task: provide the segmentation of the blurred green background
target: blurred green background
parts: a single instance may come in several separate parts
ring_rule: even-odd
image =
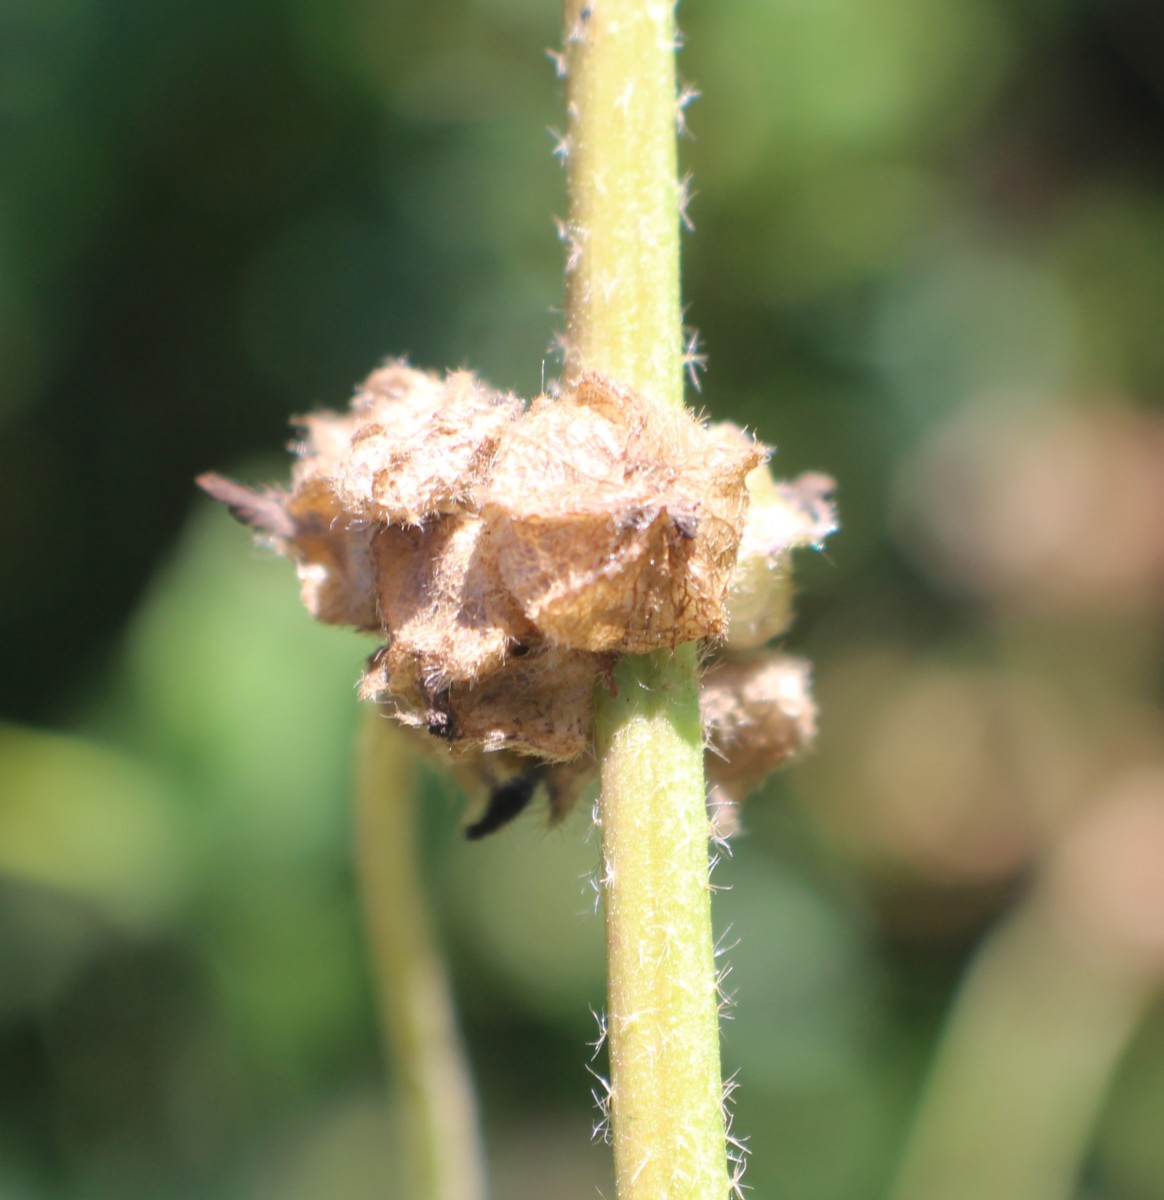
[[[549,0],[0,0],[0,1002],[0,1198],[209,1197],[363,1200],[392,1194],[394,1147],[381,1113],[383,1079],[349,856],[354,687],[368,643],[308,621],[287,564],[262,555],[190,482],[210,467],[253,481],[283,478],[289,414],[345,403],[355,383],[388,354],[431,368],[467,366],[527,396],[556,373],[562,258],[553,230],[565,198],[547,127],[563,125],[560,89],[544,50],[558,44],[558,7]],[[685,250],[685,297],[710,363],[695,404],[776,444],[781,474],[817,468],[837,476],[844,530],[801,566],[800,616],[789,645],[815,660],[822,729],[817,752],[751,801],[733,857],[717,867],[716,921],[730,950],[735,1008],[724,1032],[725,1069],[740,1072],[735,1124],[755,1152],[746,1178],[758,1196],[863,1200],[889,1188],[950,1002],[984,937],[1043,887],[1062,850],[1130,787],[1164,805],[1164,8],[1149,0],[686,0],[681,74],[701,90],[681,153],[697,190]],[[589,884],[597,853],[584,812],[549,833],[535,816],[478,846],[460,840],[461,800],[434,777],[423,807],[428,867],[481,1095],[496,1196],[570,1199],[613,1193],[586,1066],[603,997],[601,933]],[[1130,932],[1143,1015],[1085,1136],[1079,1198],[1164,1198],[1164,1012],[1150,999],[1164,968],[1164,931]],[[1080,912],[1118,910],[1101,936],[1119,942],[1123,909],[1164,922],[1110,838],[1083,873],[1110,891],[1074,897]],[[1028,996],[1036,1022],[1063,997]]]

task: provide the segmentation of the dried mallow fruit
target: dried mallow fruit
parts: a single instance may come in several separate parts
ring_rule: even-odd
[[[817,714],[811,688],[811,667],[807,661],[772,650],[754,650],[743,652],[729,651],[707,668],[701,682],[701,706],[707,749],[705,761],[710,803],[721,833],[734,831],[738,804],[776,768],[810,747],[815,739]]]
[[[374,541],[375,587],[383,629],[392,636],[389,651],[394,677],[401,681],[413,675],[430,691],[440,691],[455,682],[473,682],[501,669],[517,645],[531,645],[539,636],[500,581],[493,539],[486,523],[475,513],[432,516],[424,526],[380,525]]]
[[[427,686],[421,678],[402,679],[392,665],[391,645],[374,654],[359,688],[361,697],[379,702],[405,726],[419,728],[454,747],[472,747],[492,751],[504,749],[546,761],[573,761],[590,753],[593,735],[593,694],[602,663],[598,656],[544,644],[525,654],[508,659],[503,666],[473,682],[461,681],[440,687]]]
[[[550,641],[586,651],[638,653],[703,638],[721,639],[727,631],[727,598],[747,509],[745,476],[766,457],[765,449],[733,426],[706,427],[687,413],[673,413],[596,375],[586,375],[560,400],[536,400],[525,419],[509,427],[502,436],[482,507],[496,534],[501,577],[528,617]]]
[[[520,416],[524,406],[516,396],[494,392],[466,371],[451,373],[443,379],[393,361],[371,375],[354,397],[348,415],[321,413],[302,419],[306,435],[295,475],[297,486],[313,479],[323,480],[350,519],[416,527],[435,515],[463,511],[487,473],[502,430]]]
[[[819,544],[835,526],[830,481],[815,475],[782,485],[768,474],[767,449],[734,425],[707,425],[686,412],[672,412],[598,374],[585,374],[558,398],[538,397],[529,406],[462,371],[440,377],[394,360],[368,377],[345,414],[317,413],[298,422],[304,432],[289,490],[252,490],[212,474],[198,482],[297,564],[304,604],[316,619],[380,634],[385,643],[369,660],[360,692],[450,760],[458,776],[488,797],[484,814],[467,832],[476,837],[501,824],[544,788],[554,817],[566,812],[593,773],[594,689],[609,685],[615,657],[696,641],[727,647],[704,681],[712,798],[724,812],[774,766],[811,740],[813,716],[806,665],[756,648],[785,629],[790,616],[789,555],[796,546]]]

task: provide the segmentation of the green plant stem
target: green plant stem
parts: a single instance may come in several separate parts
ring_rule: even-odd
[[[474,1093],[457,1026],[450,991],[427,910],[414,821],[415,763],[402,733],[369,705],[361,727],[356,780],[356,857],[385,1043],[398,1092],[407,1175],[392,1192],[416,1200],[484,1200],[486,1188]]]
[[[677,178],[676,123],[678,112],[674,58],[675,31],[673,5],[655,0],[566,0],[568,236],[566,379],[587,368],[608,373],[661,404],[683,406],[683,351],[679,264],[680,186]]]
[[[729,1194],[718,1028],[718,1000],[710,909],[708,840],[695,646],[683,646],[674,652],[624,659],[615,670],[615,692],[600,694],[597,743],[601,764],[600,810],[609,988],[610,1117],[619,1200],[721,1200]],[[675,30],[673,4],[651,0],[566,0],[565,9],[568,128],[567,382],[586,369],[605,373],[665,406],[682,406],[684,366],[679,277],[680,186],[676,174]]]
[[[891,1200],[980,1200],[984,1197],[1020,1197],[1024,1200],[1067,1200],[1076,1194],[1077,1176],[1102,1099],[1120,1056],[1153,994],[1145,977],[1106,966],[1100,956],[1089,955],[1077,944],[1069,944],[1038,900],[1027,902],[1014,917],[991,935],[970,968],[948,1021]]]
[[[730,1193],[725,1144],[716,984],[710,913],[708,833],[702,778],[702,752],[694,656],[689,646],[674,655],[629,659],[617,674],[618,694],[599,706],[599,743],[602,760],[601,824],[608,969],[607,1028],[611,1069],[610,1117],[619,1200],[719,1200]]]

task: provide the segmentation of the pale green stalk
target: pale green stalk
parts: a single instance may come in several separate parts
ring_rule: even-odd
[[[691,645],[666,653],[622,660],[615,672],[616,693],[601,688],[598,713],[603,869],[609,980],[610,1117],[619,1200],[723,1200],[731,1190],[725,1146],[716,977],[710,910],[709,865],[696,654]],[[679,277],[680,186],[677,175],[674,4],[647,0],[566,0],[565,9],[567,93],[568,243],[566,382],[585,370],[600,371],[665,406],[682,406],[684,362]]]
[[[1145,977],[1118,968],[1065,939],[1045,907],[1035,899],[989,937],[967,974],[947,1024],[899,1175],[890,1195],[893,1200],[978,1200],[1009,1197],[1024,1200],[1068,1200],[1076,1194],[1078,1175],[1097,1115],[1115,1067],[1153,992]]]
[[[474,1093],[455,1018],[451,994],[427,910],[415,828],[415,763],[402,733],[375,708],[368,705],[361,731],[356,780],[356,857],[382,1023],[382,1032],[397,1090],[404,1162],[392,1194],[415,1200],[484,1200],[486,1188]]]

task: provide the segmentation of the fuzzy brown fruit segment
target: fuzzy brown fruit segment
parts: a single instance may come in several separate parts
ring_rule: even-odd
[[[705,671],[701,681],[700,705],[708,751],[704,759],[710,804],[718,834],[726,836],[737,830],[739,802],[763,782],[772,770],[810,746],[815,739],[817,710],[811,692],[811,667],[807,661],[769,650],[727,651]]]
[[[380,634],[386,643],[369,661],[360,694],[453,755],[460,773],[491,787],[532,768],[549,787],[553,815],[565,813],[593,770],[594,692],[620,653],[643,653],[694,641],[726,645],[725,657],[707,673],[703,696],[713,794],[723,811],[814,735],[814,716],[805,665],[753,648],[785,628],[790,612],[788,560],[794,546],[819,543],[834,527],[828,481],[819,476],[777,485],[764,466],[768,450],[732,424],[705,425],[688,412],[671,412],[602,376],[587,373],[559,398],[540,396],[528,406],[462,371],[439,377],[394,360],[369,376],[345,414],[317,413],[300,421],[305,434],[289,491],[253,491],[218,476],[202,476],[201,485],[296,562],[304,604],[318,620]]]
[[[705,638],[722,639],[727,629],[726,601],[747,510],[746,474],[766,458],[766,450],[733,426],[705,427],[686,412],[671,412],[598,376],[587,373],[562,400],[537,399],[524,419],[510,427],[501,440],[482,508],[496,533],[502,581],[547,640],[584,651],[641,653]]]

